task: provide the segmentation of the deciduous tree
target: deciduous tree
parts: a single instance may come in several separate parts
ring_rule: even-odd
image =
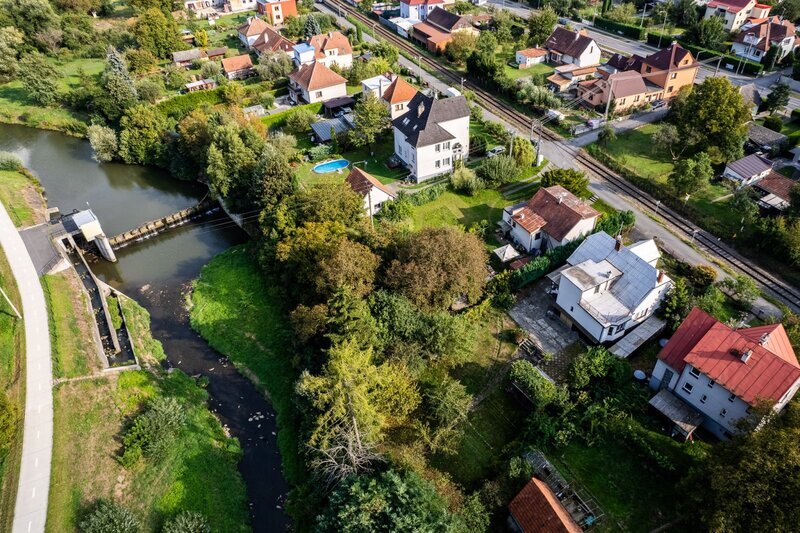
[[[673,172],[669,177],[669,183],[678,195],[694,194],[701,191],[708,186],[713,175],[713,169],[710,158],[705,152],[700,152],[692,158],[683,159],[677,162]]]
[[[547,39],[553,31],[558,19],[558,15],[551,6],[547,5],[537,14],[531,14],[528,20],[528,45],[536,47],[541,46]]]
[[[708,18],[703,18],[694,23],[686,32],[685,39],[701,47],[715,50],[719,50],[723,45],[728,33],[723,24],[723,19],[719,17],[712,17]]]
[[[24,34],[12,26],[0,28],[0,82],[6,82],[15,78],[19,68],[19,56],[24,40]]]
[[[101,125],[94,124],[88,127],[87,134],[91,145],[94,151],[94,159],[99,162],[108,162],[113,160],[116,155],[118,147],[116,132],[112,129]]]
[[[123,161],[130,164],[158,165],[162,163],[165,147],[163,139],[168,126],[166,118],[157,110],[149,105],[137,105],[127,110],[120,123],[121,131],[119,139],[119,154]]]
[[[784,83],[778,83],[773,88],[769,95],[765,98],[764,107],[771,113],[775,113],[785,108],[788,104],[791,90],[788,84]]]
[[[350,131],[350,138],[354,146],[359,147],[368,146],[372,155],[372,147],[380,135],[389,127],[390,121],[389,109],[376,97],[371,92],[365,97],[363,97],[356,105],[354,109],[354,114],[355,128]]]
[[[19,76],[30,98],[35,102],[41,105],[46,106],[52,105],[56,100],[58,96],[58,88],[57,81],[60,76],[60,72],[46,60],[44,56],[36,52],[32,52],[24,56],[19,64]]]
[[[584,172],[572,169],[555,169],[544,173],[542,176],[540,183],[542,187],[548,187],[556,185],[560,185],[573,194],[581,198],[588,198],[591,194],[589,187],[589,181]]]
[[[157,57],[166,58],[174,51],[182,48],[182,44],[178,38],[178,29],[175,20],[157,8],[151,8],[145,10],[138,18],[133,28],[133,33],[140,47],[150,52]]]

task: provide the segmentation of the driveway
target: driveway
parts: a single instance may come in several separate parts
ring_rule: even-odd
[[[21,296],[25,330],[26,358],[26,392],[22,457],[13,526],[13,533],[39,533],[44,531],[47,513],[52,449],[53,425],[52,381],[50,341],[45,300],[37,272],[21,238],[4,207],[0,203],[0,242],[17,283]]]
[[[549,279],[545,278],[535,284],[528,294],[519,300],[515,306],[508,313],[519,326],[527,331],[548,354],[558,354],[579,340],[578,333],[570,330],[556,315],[552,318],[547,317],[547,311],[551,309],[555,310],[555,303],[552,297],[545,292],[551,283]]]

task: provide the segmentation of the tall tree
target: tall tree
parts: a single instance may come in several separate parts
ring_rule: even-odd
[[[24,34],[12,26],[0,28],[0,82],[5,83],[15,78],[19,68],[19,57],[24,41]]]
[[[688,29],[685,35],[685,39],[701,47],[717,50],[722,48],[727,37],[728,33],[723,24],[723,19],[719,17],[711,17],[709,18],[703,18],[699,20]]]
[[[167,17],[164,12],[156,8],[151,8],[144,11],[138,18],[133,28],[133,33],[140,47],[150,52],[157,57],[164,58],[168,57],[170,53],[181,48],[182,44],[178,38],[178,29],[175,21],[171,16]]]
[[[737,87],[733,86],[726,77],[713,77],[705,79],[700,85],[683,88],[671,105],[669,121],[676,125],[684,141],[697,151],[717,152],[721,160],[728,161],[740,157],[746,135],[746,123],[751,119],[750,111]]]
[[[390,287],[398,290],[420,307],[431,309],[447,309],[460,297],[466,297],[468,301],[475,302],[481,296],[486,276],[486,254],[483,244],[475,235],[465,233],[459,229],[451,226],[436,228],[426,228],[404,239],[398,246],[397,257],[387,269],[385,283]]]
[[[126,109],[137,103],[138,95],[135,84],[129,73],[125,59],[114,47],[108,47],[106,54],[106,64],[101,79],[101,85],[104,89],[97,99],[97,105],[111,122],[118,122]]]
[[[41,32],[53,28],[59,28],[59,18],[53,10],[48,0],[0,0],[0,13],[2,13],[2,20],[9,23],[23,33],[28,42],[33,46],[42,47],[41,43],[36,43],[35,36]]]
[[[307,15],[303,29],[303,35],[305,40],[309,41],[313,36],[321,34],[322,32],[319,22],[316,17],[312,15]]]
[[[705,152],[700,152],[693,157],[681,160],[676,163],[673,173],[669,176],[669,183],[678,195],[695,194],[703,190],[709,185],[714,173],[710,158]]]
[[[788,106],[791,90],[788,84],[784,83],[778,83],[773,88],[769,95],[765,98],[764,106],[770,113],[774,113]]]
[[[530,16],[528,20],[528,46],[541,46],[553,31],[558,20],[558,16],[554,9],[548,5],[543,8],[538,14]]]
[[[355,128],[350,131],[351,142],[357,147],[361,147],[365,146],[369,147],[371,156],[373,154],[372,147],[380,135],[389,128],[390,120],[388,108],[375,96],[369,92],[366,97],[363,97],[356,105],[354,109],[354,116]]]
[[[156,109],[149,105],[138,105],[128,109],[120,122],[121,132],[119,138],[119,155],[126,163],[133,164],[158,165],[163,163],[164,146],[164,138],[168,125],[166,118]]]
[[[563,187],[573,194],[581,198],[588,198],[591,194],[589,188],[589,181],[584,172],[579,171],[572,169],[555,169],[544,173],[540,183],[542,187],[549,187],[555,185],[559,185]]]
[[[336,428],[341,421],[346,420],[352,425],[357,439],[362,442],[380,442],[384,431],[392,420],[402,420],[419,405],[419,396],[406,367],[387,363],[376,365],[373,359],[372,349],[360,349],[355,341],[349,340],[328,350],[328,360],[319,375],[313,375],[306,371],[301,375],[297,385],[298,394],[309,401],[316,412],[309,441],[312,446],[327,447],[336,433]]]
[[[21,78],[23,86],[32,100],[41,105],[46,106],[52,105],[58,97],[58,88],[57,81],[60,76],[60,72],[40,54],[36,51],[23,56],[19,64],[19,77]]]

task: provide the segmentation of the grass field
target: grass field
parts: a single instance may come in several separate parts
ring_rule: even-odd
[[[24,399],[25,385],[24,374],[25,360],[24,356],[25,350],[24,325],[4,299],[0,299],[0,394],[5,395],[21,419],[24,408]],[[15,424],[8,443],[0,443],[0,531],[11,531],[14,507],[16,496],[22,445],[21,424]],[[18,310],[21,310],[20,296],[16,284],[5,255],[0,248],[0,285]]]
[[[296,356],[292,349],[292,331],[284,314],[281,297],[276,287],[266,282],[257,264],[251,246],[241,245],[230,249],[216,256],[202,269],[200,277],[194,284],[191,300],[191,324],[215,350],[230,358],[239,370],[254,382],[259,389],[266,392],[277,413],[278,439],[285,476],[290,483],[297,484],[303,481],[304,471],[299,453],[293,401],[296,376],[291,359]]]
[[[48,308],[54,378],[67,378],[87,375],[101,366],[94,345],[94,339],[92,335],[93,323],[87,307],[88,303],[75,273],[71,269],[58,274],[41,277]]]
[[[461,225],[468,227],[475,223],[485,219],[493,226],[502,218],[502,209],[510,202],[504,198],[501,193],[493,189],[487,189],[477,193],[473,196],[469,196],[450,191],[445,192],[435,200],[415,208],[412,219],[415,228],[436,227],[447,225]]]
[[[329,159],[345,158],[351,163],[357,163],[358,167],[371,174],[383,184],[389,184],[408,175],[408,170],[403,167],[391,169],[386,166],[385,162],[394,152],[393,139],[388,133],[374,148],[374,155],[370,155],[369,149],[365,147],[338,154],[333,154]],[[297,175],[301,184],[311,186],[321,183],[343,183],[350,169],[344,169],[340,172],[334,172],[323,174],[314,173],[312,169],[317,163],[307,162],[300,165],[297,169]]]
[[[503,63],[505,73],[511,78],[515,80],[530,77],[534,75],[540,74],[546,77],[550,75],[554,72],[554,67],[548,64],[544,63],[533,65],[525,69],[520,69],[514,66],[509,65],[507,61],[514,61],[514,56],[513,56]]]
[[[16,227],[28,226],[41,221],[42,215],[36,213],[35,208],[44,205],[37,185],[30,178],[21,172],[0,170],[0,201],[5,207]]]

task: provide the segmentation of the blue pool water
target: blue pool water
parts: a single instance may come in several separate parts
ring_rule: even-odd
[[[345,168],[349,166],[349,161],[345,159],[339,159],[317,164],[319,165],[313,166],[312,171],[316,173],[327,173],[340,170]]]

